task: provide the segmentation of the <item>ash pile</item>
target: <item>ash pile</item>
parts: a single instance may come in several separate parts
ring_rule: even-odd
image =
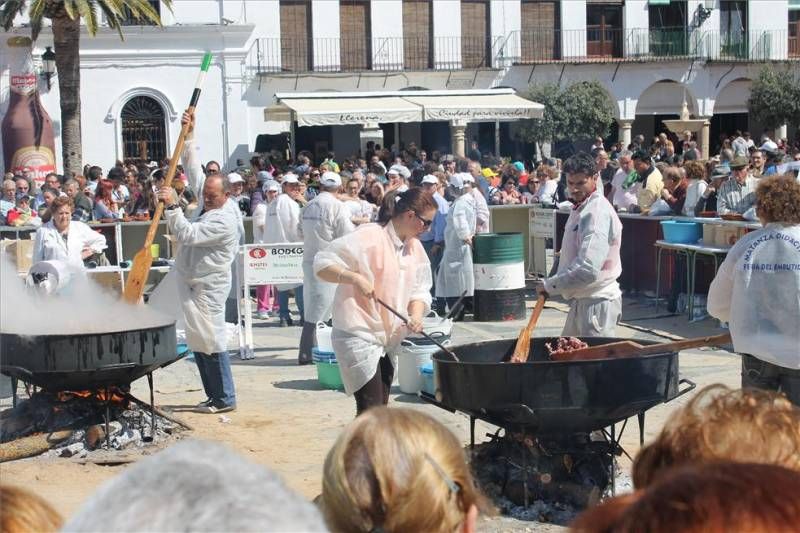
[[[0,460],[5,461],[34,456],[55,457],[91,460],[110,460],[122,451],[135,452],[165,445],[170,439],[179,439],[182,428],[176,421],[168,419],[152,411],[149,406],[142,405],[126,392],[116,389],[112,391],[48,392],[40,391],[21,401],[15,407],[0,413]]]
[[[584,510],[610,494],[613,490],[615,473],[613,447],[607,440],[593,440],[590,434],[560,435],[553,437],[534,436],[521,432],[509,432],[501,436],[499,431],[487,442],[476,445],[472,453],[471,467],[481,488],[493,501],[501,513],[519,520],[543,522],[566,525]]]

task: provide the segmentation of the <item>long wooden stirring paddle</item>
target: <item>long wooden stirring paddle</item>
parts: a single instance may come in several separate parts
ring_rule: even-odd
[[[124,290],[123,297],[128,303],[137,304],[143,296],[145,283],[148,277],[153,260],[152,254],[150,249],[156,234],[161,217],[165,206],[163,202],[158,202],[142,248],[134,257]],[[173,180],[188,131],[190,127],[190,123],[183,125],[173,152],[165,178],[164,186],[169,187]],[[191,114],[196,108],[201,91],[205,76],[210,66],[212,57],[211,53],[206,53],[203,58],[200,72],[195,85],[187,112]],[[203,191],[196,191],[199,195]]]
[[[527,362],[529,355],[531,338],[537,322],[543,310],[547,298],[544,294],[540,294],[529,321],[524,329],[520,333],[512,356],[509,362],[516,363],[522,363]]]
[[[437,346],[443,351],[447,353],[455,362],[460,362],[460,360],[456,354],[439,342],[434,338],[423,331],[418,332],[426,338],[432,342]],[[380,299],[376,297],[375,300],[389,311],[396,316],[408,326],[408,318],[404,316]]]

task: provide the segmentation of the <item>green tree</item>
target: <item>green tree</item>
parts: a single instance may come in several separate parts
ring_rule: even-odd
[[[602,85],[596,81],[580,81],[562,89],[557,84],[549,83],[535,85],[530,88],[526,97],[545,106],[543,119],[526,120],[520,130],[521,137],[530,142],[550,142],[566,140],[579,140],[592,139],[597,136],[607,136],[614,117],[612,105]]]
[[[130,17],[148,24],[160,25],[161,21],[158,13],[147,0],[0,0],[0,21],[7,31],[11,28],[16,17],[23,13],[27,4],[33,41],[37,39],[45,19],[51,20],[60,94],[62,158],[65,175],[80,174],[82,169],[81,112],[80,85],[80,47],[81,19],[90,35],[95,36],[100,24],[100,14],[105,15],[105,21],[109,27],[118,31],[120,38],[124,39],[122,32],[123,23]],[[172,0],[161,0],[167,8],[171,10]]]
[[[764,67],[758,77],[752,84],[750,96],[748,100],[748,109],[751,116],[766,127],[770,129],[775,129],[785,124],[800,125],[800,80],[793,73]]]

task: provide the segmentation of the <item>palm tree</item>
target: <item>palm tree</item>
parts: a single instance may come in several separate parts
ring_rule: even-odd
[[[104,15],[109,27],[118,31],[123,40],[122,27],[127,19],[132,18],[144,24],[161,25],[160,16],[148,0],[0,0],[0,21],[6,30],[10,29],[16,17],[23,12],[27,3],[33,41],[37,39],[45,19],[51,19],[60,94],[61,124],[61,138],[64,175],[69,176],[82,173],[81,108],[80,89],[80,52],[81,18],[88,32],[94,37],[100,24],[100,12]],[[161,0],[166,7],[171,10],[173,0]]]

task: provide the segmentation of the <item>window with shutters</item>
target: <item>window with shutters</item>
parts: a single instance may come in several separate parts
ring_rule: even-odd
[[[281,32],[280,43],[281,67],[283,71],[292,72],[304,72],[312,70],[313,60],[313,49],[311,35],[311,19],[312,13],[311,2],[306,0],[280,0],[280,26]]]
[[[651,55],[659,57],[672,56],[682,56],[688,53],[689,34],[687,24],[687,6],[685,2],[674,1],[663,4],[656,4],[652,2],[648,5],[649,27],[649,36],[648,41]]]
[[[720,55],[735,58],[748,58],[748,51],[747,12],[747,1],[731,1],[720,2]]]
[[[343,71],[365,70],[371,68],[371,35],[370,2],[366,0],[340,0],[340,41],[341,67]]]
[[[521,7],[521,35],[522,57],[523,62],[556,60],[560,58],[560,14],[559,3],[554,0],[523,0]]]
[[[622,57],[622,7],[621,2],[615,2],[601,3],[589,0],[587,4],[586,49],[588,57],[597,58]]]
[[[433,29],[432,24],[432,3],[428,0],[403,0],[403,37],[404,65],[406,69],[414,69],[418,70],[432,68],[433,62],[433,49],[431,45]]]
[[[490,55],[490,6],[488,0],[461,0],[461,36],[462,68],[482,68],[491,66]]]
[[[790,10],[788,17],[788,53],[789,57],[800,57],[800,9]]]

